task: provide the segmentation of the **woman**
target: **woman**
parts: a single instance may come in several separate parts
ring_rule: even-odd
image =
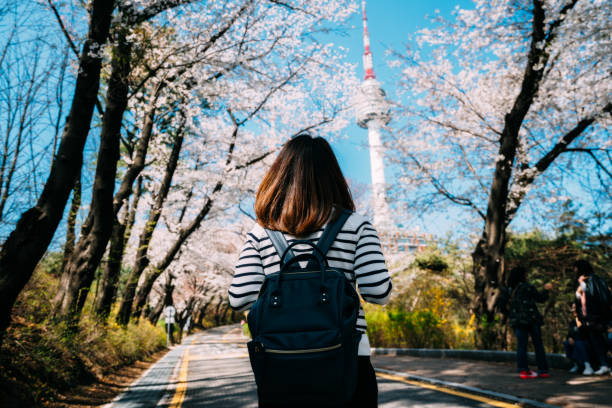
[[[348,186],[330,146],[323,138],[302,134],[290,140],[285,144],[260,185],[255,200],[256,225],[248,235],[235,269],[235,274],[229,290],[230,305],[236,310],[243,310],[249,307],[257,298],[264,276],[280,271],[280,260],[264,228],[281,231],[289,243],[299,240],[309,240],[316,244],[326,224],[334,220],[343,208],[354,212],[355,206]],[[330,267],[344,272],[348,280],[357,287],[363,299],[372,303],[383,304],[387,302],[392,286],[376,231],[364,217],[353,212],[346,221],[327,254],[327,260]],[[375,374],[370,361],[370,347],[367,335],[364,311],[360,308],[356,329],[362,333],[358,354],[358,373],[356,392],[347,407],[376,407],[378,394]],[[293,248],[296,254],[312,251],[311,246],[300,244]]]
[[[545,378],[549,377],[548,370],[548,366],[542,341],[541,328],[543,323],[543,319],[537,307],[536,302],[543,302],[547,299],[549,290],[552,289],[552,284],[548,283],[544,286],[545,290],[540,292],[532,285],[526,281],[527,275],[527,270],[521,266],[517,266],[511,270],[508,284],[512,292],[510,304],[509,322],[511,326],[514,330],[517,338],[517,362],[520,379],[527,379],[540,377]],[[528,368],[527,349],[528,336],[531,336],[536,356],[536,361],[538,368],[537,373]]]

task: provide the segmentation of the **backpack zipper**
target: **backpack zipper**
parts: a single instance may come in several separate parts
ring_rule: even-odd
[[[340,348],[342,345],[342,343],[330,346],[321,348],[310,349],[292,350],[267,349],[264,350],[267,352],[277,354],[301,354],[321,352],[333,350]]]

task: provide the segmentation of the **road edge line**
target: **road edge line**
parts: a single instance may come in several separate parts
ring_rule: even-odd
[[[375,372],[401,378],[419,383],[434,385],[438,387],[462,392],[471,395],[479,396],[487,398],[493,401],[505,402],[514,404],[522,407],[545,408],[559,408],[559,407],[533,400],[518,397],[508,394],[496,392],[452,382],[426,377],[380,368],[375,368]],[[442,389],[439,391],[444,392]]]
[[[154,367],[158,363],[168,355],[172,350],[168,348],[167,352],[160,358],[156,361],[152,362],[152,364],[137,378],[129,384],[124,386],[120,392],[109,402],[101,406],[100,408],[112,408],[114,404],[118,402],[124,394],[124,393],[128,391],[131,387],[136,386],[145,378]]]

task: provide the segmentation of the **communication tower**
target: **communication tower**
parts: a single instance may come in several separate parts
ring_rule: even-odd
[[[384,152],[381,140],[381,130],[390,120],[390,105],[386,99],[386,95],[380,84],[376,79],[373,68],[365,5],[365,0],[362,2],[363,16],[363,36],[364,50],[363,61],[365,76],[357,95],[356,104],[356,112],[357,122],[359,126],[368,130],[372,185],[372,199],[374,210],[374,223],[376,228],[383,232],[390,229],[392,225],[389,207],[386,197],[386,187],[383,158]]]

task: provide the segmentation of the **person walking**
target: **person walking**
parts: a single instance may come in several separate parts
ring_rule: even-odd
[[[565,349],[566,357],[574,362],[573,367],[568,371],[571,373],[577,373],[584,366],[583,375],[592,375],[594,372],[590,364],[588,351],[589,347],[589,343],[586,337],[585,329],[582,323],[578,318],[575,302],[571,304],[572,319],[570,322],[567,335],[565,340],[563,343]]]
[[[609,289],[605,281],[594,273],[589,262],[585,260],[580,260],[574,263],[574,270],[578,284],[575,301],[578,318],[584,325],[588,340],[597,358],[600,365],[598,370],[593,373],[597,375],[602,375],[610,373],[610,369],[607,363],[607,347],[606,343],[607,327],[612,314],[610,302],[612,301]]]
[[[509,320],[511,326],[514,330],[517,340],[517,364],[520,378],[525,379],[550,377],[548,370],[548,365],[542,340],[541,327],[543,323],[543,319],[537,307],[536,302],[544,302],[548,297],[548,292],[553,288],[551,283],[546,284],[543,291],[539,291],[531,284],[527,282],[527,269],[521,265],[511,269],[508,285],[512,292],[510,305]],[[536,356],[537,372],[530,370],[528,366],[527,349],[529,335],[531,338]]]
[[[392,287],[378,235],[371,223],[363,216],[354,212],[355,207],[349,188],[330,145],[323,138],[302,134],[291,139],[284,145],[260,184],[255,201],[256,225],[248,234],[235,269],[235,273],[229,289],[229,303],[236,311],[245,310],[256,301],[265,276],[279,272],[281,260],[265,230],[281,231],[289,245],[298,240],[306,240],[316,245],[326,225],[334,221],[344,209],[352,211],[327,252],[326,259],[329,267],[343,272],[351,284],[357,288],[364,301],[384,305],[389,297]],[[370,346],[366,330],[365,313],[360,306],[356,326],[361,335],[358,348],[357,385],[355,393],[345,407],[377,407],[378,392],[375,374],[370,359]],[[299,243],[292,247],[296,254],[312,252],[312,246]]]

